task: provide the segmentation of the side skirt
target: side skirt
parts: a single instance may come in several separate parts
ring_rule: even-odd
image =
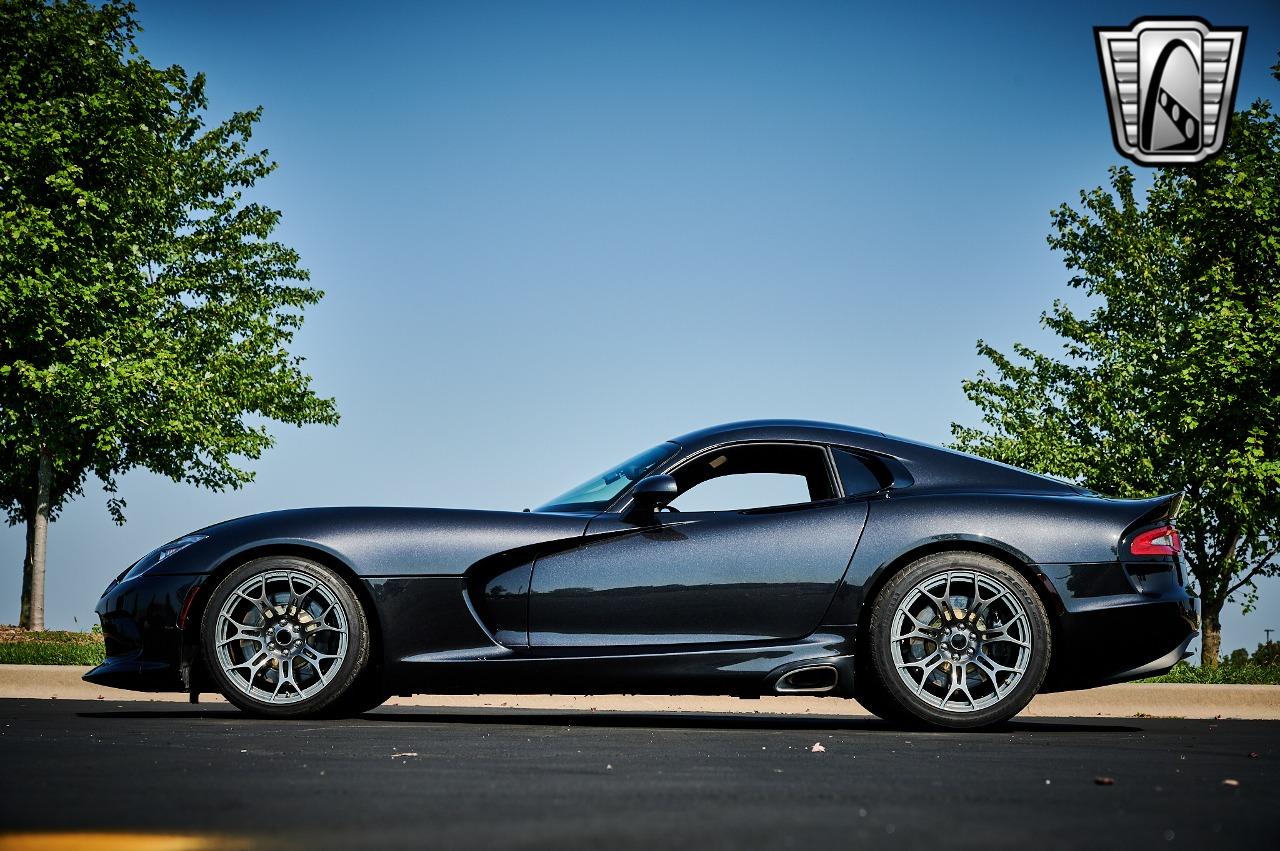
[[[388,662],[385,674],[388,689],[397,693],[471,694],[476,693],[530,694],[687,694],[753,697],[778,693],[848,696],[853,694],[853,630],[848,635],[822,631],[795,643],[651,651],[641,649],[623,654],[593,655],[552,655],[535,651],[494,646],[421,654]]]

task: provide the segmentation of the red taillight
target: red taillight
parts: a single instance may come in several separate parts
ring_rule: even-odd
[[[1175,555],[1181,552],[1182,546],[1177,530],[1171,526],[1162,526],[1141,533],[1134,538],[1130,545],[1130,550],[1133,555]]]

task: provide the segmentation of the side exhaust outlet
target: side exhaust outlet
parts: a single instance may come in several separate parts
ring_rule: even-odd
[[[801,667],[788,672],[777,679],[774,688],[775,692],[781,694],[820,694],[832,691],[837,685],[839,674],[834,666],[825,664]]]

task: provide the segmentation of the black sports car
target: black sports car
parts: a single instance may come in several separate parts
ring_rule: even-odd
[[[404,508],[319,508],[266,513],[212,525],[146,554],[111,583],[98,605],[108,657],[84,678],[107,686],[154,691],[218,691],[243,710],[271,717],[363,712],[396,693],[513,693],[802,694],[853,697],[882,717],[954,728],[987,726],[1017,714],[1038,691],[1080,688],[1161,674],[1183,658],[1197,631],[1197,608],[1184,589],[1179,537],[1173,525],[1181,496],[1113,500],[1027,471],[868,430],[831,424],[782,420],[742,422],[697,431],[649,449],[533,511],[509,512]]]

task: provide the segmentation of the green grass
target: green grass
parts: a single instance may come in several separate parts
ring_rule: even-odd
[[[1180,661],[1168,674],[1140,681],[1146,683],[1228,684],[1255,684],[1280,685],[1280,665],[1271,664],[1263,665],[1252,663],[1223,663],[1213,668],[1195,666]]]
[[[14,627],[0,626],[0,664],[81,665],[96,665],[103,661],[105,653],[101,634],[96,631],[92,633],[61,631],[31,632]]]

